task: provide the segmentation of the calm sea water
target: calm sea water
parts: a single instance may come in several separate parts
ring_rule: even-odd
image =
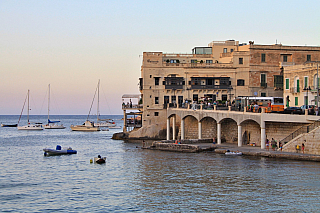
[[[122,130],[115,130],[95,132],[72,132],[69,128],[71,124],[82,124],[87,116],[56,116],[68,127],[63,130],[19,131],[15,128],[0,128],[0,211],[5,212],[284,212],[320,212],[319,196],[320,186],[320,163],[296,161],[288,161],[240,156],[226,156],[212,152],[200,153],[180,153],[143,150],[139,148],[140,143],[117,141],[111,139],[113,133]],[[78,151],[77,155],[44,157],[42,148],[54,148],[58,144],[65,148],[70,146]],[[99,154],[108,158],[105,165],[90,164],[90,159]],[[19,116],[0,116],[0,123],[16,123]],[[31,116],[31,120],[45,123],[47,116]],[[105,118],[115,118],[118,125],[122,125],[121,116],[105,116]]]

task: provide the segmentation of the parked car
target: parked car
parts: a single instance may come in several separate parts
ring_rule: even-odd
[[[283,113],[286,114],[304,114],[304,109],[303,111],[301,107],[288,107],[284,109]]]
[[[314,115],[315,113],[315,106],[313,105],[303,105],[300,107],[304,113],[306,108],[307,110],[308,108],[308,114],[310,115]]]

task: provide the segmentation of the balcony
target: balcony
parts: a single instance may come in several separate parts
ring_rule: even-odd
[[[165,89],[171,89],[175,90],[179,89],[183,89],[183,85],[165,85]]]
[[[234,88],[230,85],[191,85],[191,89],[232,89]]]
[[[260,85],[260,87],[265,88],[267,88],[267,83],[263,82],[261,82]]]
[[[300,87],[292,87],[291,89],[290,87],[290,92],[293,93],[300,93]]]
[[[183,89],[184,81],[183,77],[165,77],[165,89]]]

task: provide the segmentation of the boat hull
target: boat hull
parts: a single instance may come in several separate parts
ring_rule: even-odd
[[[49,124],[48,126],[48,124],[43,127],[46,129],[65,129],[66,127],[62,125],[51,125]]]
[[[100,128],[98,127],[90,127],[83,125],[75,125],[77,126],[72,126],[70,127],[72,131],[100,131]]]
[[[57,150],[55,149],[43,149],[44,153],[45,156],[60,155],[64,155],[77,154],[77,151],[76,150],[68,149]]]
[[[17,129],[20,130],[43,130],[43,129],[42,125],[27,125],[25,126],[18,126]]]
[[[17,127],[17,124],[1,124],[1,127]]]
[[[106,162],[106,157],[100,158],[95,157],[94,160],[94,162],[98,164],[102,164]]]

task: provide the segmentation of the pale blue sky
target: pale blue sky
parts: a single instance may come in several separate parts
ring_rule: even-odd
[[[137,84],[140,76],[142,53],[146,51],[157,51],[175,53],[191,53],[191,49],[196,46],[206,46],[212,41],[222,41],[230,39],[236,39],[242,44],[252,40],[257,44],[274,44],[276,41],[285,45],[301,45],[320,46],[320,0],[300,1],[262,1],[256,0],[230,1],[120,1],[75,1],[71,0],[51,1],[28,1],[0,0],[0,114],[19,114],[21,110],[27,90],[31,89],[33,114],[46,114],[46,107],[45,98],[47,86],[50,82],[56,108],[52,107],[52,114],[87,114],[89,110],[98,79],[101,79],[101,114],[122,114],[121,107],[121,95],[129,93],[139,93]]]

